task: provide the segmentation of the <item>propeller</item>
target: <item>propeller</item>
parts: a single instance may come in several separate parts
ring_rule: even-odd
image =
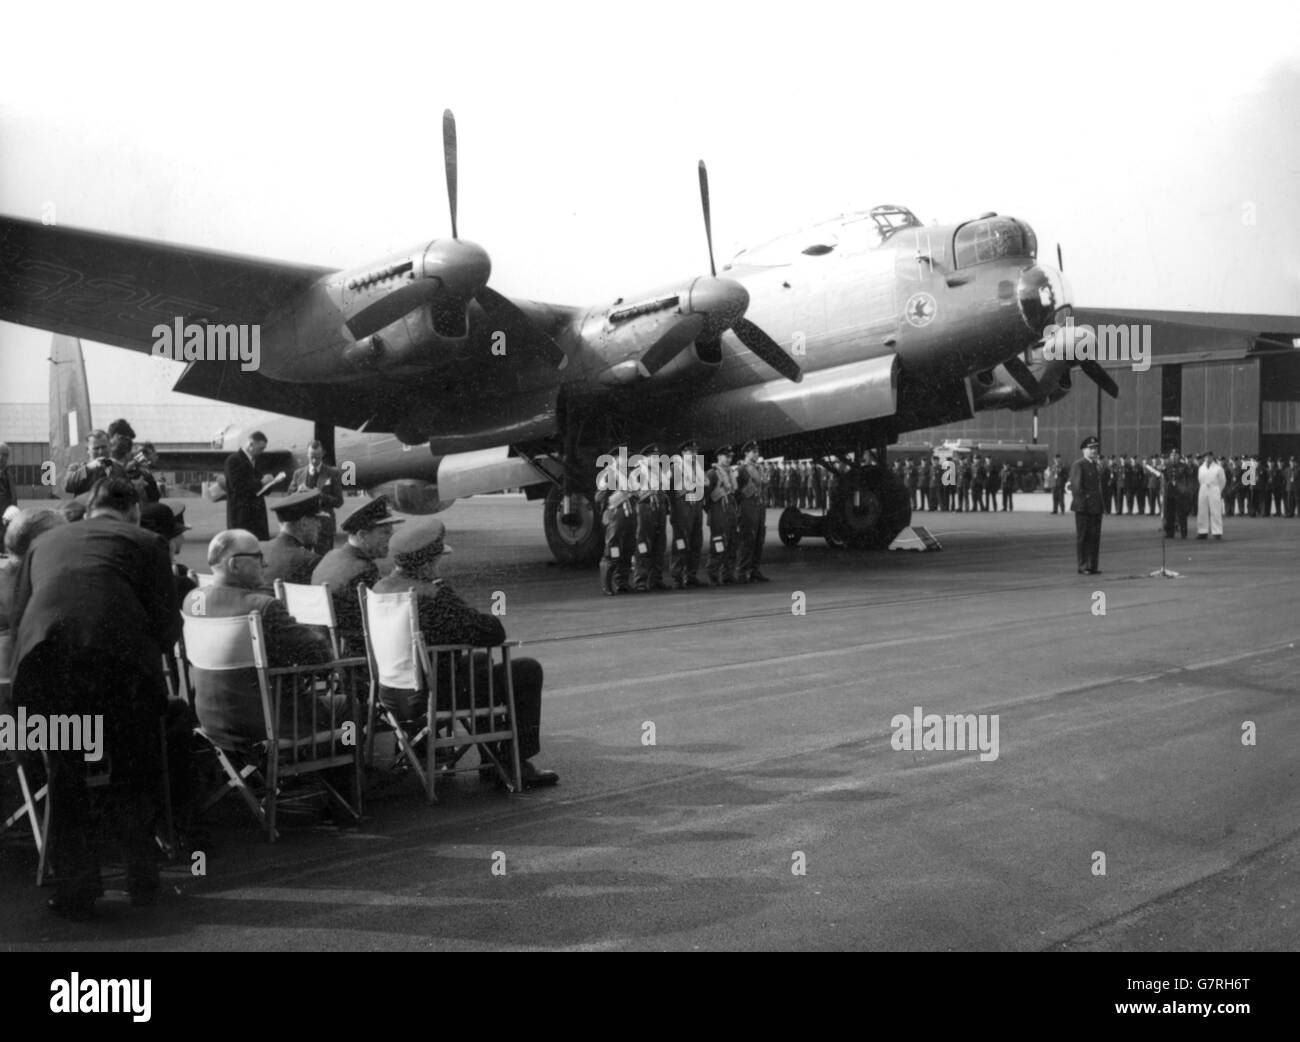
[[[798,363],[761,328],[743,316],[743,313],[732,322],[730,328],[750,351],[781,375],[796,383],[802,381],[802,371]],[[710,193],[706,164],[701,158],[698,167],[701,203],[709,255],[711,275],[716,279],[716,268],[712,243]],[[709,340],[716,343],[724,330],[720,329]],[[748,303],[748,297],[746,292],[746,308]],[[734,280],[721,280],[729,283]]]
[[[504,333],[507,344],[522,345],[528,350],[535,350],[549,365],[563,369],[568,358],[552,338],[542,330],[515,303],[486,285],[491,273],[490,259],[482,248],[473,243],[460,241],[458,223],[458,148],[456,122],[453,112],[447,108],[443,114],[444,162],[452,240],[432,243],[421,257],[380,275],[414,270],[415,279],[384,295],[352,316],[345,325],[357,341],[373,335],[414,310],[428,306],[434,307],[434,328],[447,337],[464,336],[466,325],[464,316],[471,301],[477,302],[487,318],[491,329]]]
[[[1098,362],[1089,360],[1077,362],[1080,369],[1103,391],[1113,399],[1117,399],[1119,395],[1118,385]],[[1073,315],[1073,308],[1068,304],[1058,310],[1056,317],[1058,325],[1063,323]],[[1063,254],[1061,244],[1057,241],[1056,252],[1058,263],[1058,270],[1064,273]]]
[[[455,117],[450,109],[445,109],[443,117],[444,162],[453,239],[458,239],[457,212],[458,161],[458,155]]]
[[[1046,395],[1037,379],[1021,356],[1013,356],[1002,363],[1008,373],[1033,401],[1046,400]]]

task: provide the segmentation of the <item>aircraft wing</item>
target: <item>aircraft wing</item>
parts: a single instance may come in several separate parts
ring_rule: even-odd
[[[1099,327],[1105,325],[1150,325],[1152,329],[1152,349],[1162,362],[1190,362],[1233,359],[1261,353],[1294,349],[1293,339],[1300,338],[1300,316],[1256,314],[1074,307],[1074,322]]]
[[[150,352],[155,341],[152,329],[159,323],[171,324],[179,315],[189,319],[203,316],[215,323],[257,324],[280,302],[302,291],[333,269],[267,260],[92,231],[53,226],[0,215],[0,319],[132,350]]]

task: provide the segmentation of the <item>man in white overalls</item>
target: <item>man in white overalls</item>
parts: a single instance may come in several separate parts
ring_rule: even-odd
[[[1226,474],[1211,452],[1206,454],[1198,471],[1199,490],[1198,497],[1197,540],[1205,540],[1211,532],[1215,540],[1221,540],[1223,527],[1223,508],[1222,491],[1226,483]]]

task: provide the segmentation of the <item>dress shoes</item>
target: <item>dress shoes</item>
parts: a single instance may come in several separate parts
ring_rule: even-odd
[[[723,580],[715,576],[710,575],[708,578],[708,585],[711,587],[720,587],[724,584]]]
[[[685,581],[685,587],[701,587],[704,585],[696,576],[688,576]]]
[[[770,578],[757,571],[750,576],[751,581],[757,583],[766,583],[771,581]]]
[[[1198,534],[1196,537],[1197,540],[1206,540],[1208,535],[1204,534]]]
[[[554,786],[558,784],[559,780],[558,774],[554,771],[535,767],[530,761],[524,761],[521,766],[521,775],[523,783],[525,789]]]

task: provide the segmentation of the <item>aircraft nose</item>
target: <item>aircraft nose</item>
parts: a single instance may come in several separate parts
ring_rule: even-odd
[[[491,262],[486,250],[477,244],[466,240],[444,239],[431,242],[418,262],[416,275],[440,280],[445,292],[453,298],[466,301],[474,297],[488,282],[491,272]]]
[[[1047,325],[1055,321],[1058,311],[1072,304],[1069,287],[1062,273],[1056,269],[1046,265],[1033,265],[1022,272],[1017,285],[1017,297],[1020,313],[1028,328],[1038,337],[1042,334]]]
[[[745,314],[750,298],[746,288],[735,280],[715,277],[700,277],[693,282],[687,294],[686,306],[683,310],[689,314],[701,314],[706,320],[701,332],[701,339],[713,339],[734,325]]]

